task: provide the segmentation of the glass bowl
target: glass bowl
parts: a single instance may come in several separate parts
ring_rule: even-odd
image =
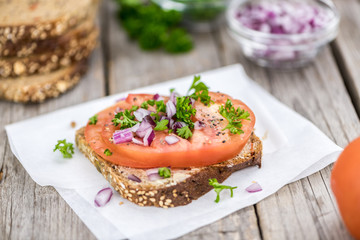
[[[206,32],[211,31],[219,27],[225,20],[224,16],[229,2],[229,0],[151,0],[156,4],[165,10],[175,10],[181,12],[183,16],[183,23],[189,30],[199,32]]]
[[[329,1],[324,0],[302,1],[327,10],[331,12],[332,17],[326,25],[314,32],[298,33],[289,34],[281,33],[269,33],[252,29],[243,25],[238,19],[237,15],[240,9],[246,7],[249,3],[264,2],[264,0],[234,0],[229,6],[226,14],[226,18],[228,25],[228,30],[231,36],[239,43],[243,53],[245,56],[259,65],[264,67],[290,69],[304,66],[313,60],[324,46],[333,40],[337,36],[340,17],[338,12],[333,4]],[[285,1],[289,2],[289,0],[276,0],[277,4]]]

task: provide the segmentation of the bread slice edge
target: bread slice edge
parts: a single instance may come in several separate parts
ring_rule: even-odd
[[[110,163],[105,160],[93,151],[85,139],[84,132],[84,127],[76,131],[75,141],[78,148],[84,154],[111,185],[122,197],[140,206],[152,206],[165,208],[186,205],[197,199],[214,188],[207,183],[210,178],[216,178],[220,184],[229,177],[232,173],[250,166],[256,166],[261,167],[262,147],[261,140],[253,133],[248,142],[240,154],[234,158],[221,163],[205,167],[179,170],[172,170],[172,177],[177,179],[168,179],[158,180],[153,183],[145,181],[137,182],[128,179],[126,175],[132,174],[144,180],[145,169],[134,169],[125,167],[121,167]]]

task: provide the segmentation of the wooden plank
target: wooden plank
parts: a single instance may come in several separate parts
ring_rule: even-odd
[[[343,146],[360,134],[360,127],[359,120],[344,85],[336,64],[329,48],[325,49],[310,67],[290,72],[279,71],[261,68],[249,62],[241,55],[239,46],[229,36],[224,30],[217,34],[217,41],[220,57],[224,65],[241,62],[252,79],[256,81],[281,101],[310,120],[339,145]],[[303,180],[284,186],[280,191],[257,204],[256,206],[263,239],[350,239],[339,216],[329,184],[330,172],[330,166],[321,171]]]
[[[339,31],[339,35],[333,44],[333,48],[334,52],[338,59],[338,62],[341,68],[344,78],[346,84],[352,97],[353,102],[357,110],[357,112],[360,116],[360,67],[359,69],[360,61],[360,50],[359,46],[360,36],[360,31],[358,31],[360,24],[360,19],[359,15],[360,11],[360,2],[357,0],[334,0],[334,2],[341,15],[341,19]]]
[[[92,55],[88,73],[75,88],[57,99],[49,100],[41,104],[33,104],[27,105],[4,102],[0,102],[0,107],[2,114],[0,121],[0,171],[4,175],[0,181],[0,212],[2,213],[0,219],[0,239],[49,239],[53,238],[58,239],[94,239],[93,235],[65,202],[52,187],[42,187],[37,185],[30,177],[20,163],[13,155],[8,144],[4,126],[7,124],[65,107],[104,96],[105,90],[104,88],[105,84],[103,69],[102,51],[99,46]],[[71,121],[69,118],[69,126]]]
[[[119,25],[115,17],[116,7],[113,2],[108,2],[109,44],[109,89],[111,94],[144,86],[200,72],[219,67],[220,62],[212,33],[195,35],[195,42],[196,46],[194,50],[188,54],[176,55],[171,55],[161,51],[149,52],[145,52],[139,49],[137,43],[128,39],[126,34]],[[246,239],[260,239],[260,235],[257,223],[255,208],[252,206],[241,210],[215,223],[211,224],[182,237],[182,239],[235,239],[239,238]]]

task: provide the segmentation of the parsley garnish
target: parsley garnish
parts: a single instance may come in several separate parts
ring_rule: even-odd
[[[164,112],[165,114],[166,110],[166,105],[163,100],[159,100],[161,101],[156,101],[155,103],[157,111],[158,112]]]
[[[233,189],[235,189],[238,187],[233,187],[219,184],[216,178],[212,178],[214,179],[209,179],[209,185],[213,187],[214,187],[215,193],[216,191],[217,195],[215,202],[218,203],[220,200],[220,192],[225,189],[230,189],[231,193],[231,197],[233,197]]]
[[[211,102],[211,97],[207,94],[209,94],[209,89],[204,83],[200,81],[201,76],[194,76],[194,79],[192,84],[188,91],[188,93],[194,90],[194,92],[190,95],[188,95],[192,98],[196,100],[200,99],[200,101],[206,105],[210,104],[212,101]]]
[[[174,92],[175,90],[175,88],[170,88],[170,93]]]
[[[222,104],[219,109],[220,114],[227,119],[229,123],[228,124],[223,130],[229,129],[231,133],[236,134],[241,134],[245,131],[241,130],[242,124],[241,119],[251,120],[249,118],[250,114],[249,112],[244,110],[239,107],[236,110],[231,101],[231,100],[228,99],[225,105],[225,108]]]
[[[129,110],[125,110],[122,112],[117,113],[112,121],[114,124],[114,126],[118,126],[120,123],[120,129],[124,129],[132,127],[138,123],[139,122],[135,121],[135,116],[131,114],[139,108],[136,106],[131,106],[133,107]]]
[[[107,156],[111,156],[112,154],[112,152],[108,149],[107,148],[104,152],[105,155]]]
[[[155,100],[151,99],[153,100],[144,101],[141,105],[141,108],[148,109],[148,105],[153,106],[155,105]]]
[[[166,178],[170,178],[171,176],[171,170],[169,168],[165,167],[161,168],[159,168],[158,171],[158,173],[161,177]]]
[[[66,139],[62,140],[58,140],[57,142],[58,142],[55,146],[54,150],[53,151],[59,150],[62,154],[64,158],[72,158],[72,154],[74,154],[74,148],[72,143],[68,143],[67,144]]]
[[[192,107],[191,101],[189,97],[184,96],[182,97],[177,97],[176,111],[176,115],[177,121],[181,121],[186,123],[190,128],[191,130],[194,126],[194,122],[191,119],[193,115],[194,117],[196,113],[196,109]]]
[[[98,120],[98,115],[96,114],[90,118],[89,119],[89,125],[96,125],[96,124]]]
[[[188,138],[192,137],[192,133],[188,126],[183,126],[185,127],[179,128],[177,130],[177,135],[185,139],[189,139]]]
[[[169,120],[165,119],[161,120],[161,121],[157,123],[156,127],[153,129],[156,131],[160,131],[168,129],[167,124],[168,126]]]

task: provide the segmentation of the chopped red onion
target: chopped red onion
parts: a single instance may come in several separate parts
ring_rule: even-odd
[[[132,132],[136,132],[139,128],[140,127],[140,123],[137,123],[137,124],[130,128],[130,129]]]
[[[160,95],[156,93],[153,97],[154,100],[157,101],[159,99]]]
[[[113,192],[111,188],[105,188],[101,190],[100,190],[95,197],[94,202],[96,207],[102,207],[104,206],[110,201],[113,194]]]
[[[132,133],[130,128],[122,130],[121,130],[114,132],[113,136],[113,140],[115,144],[117,144],[127,142],[131,142],[133,137],[133,133]]]
[[[147,110],[142,108],[137,109],[134,113],[133,113],[136,118],[138,121],[142,121],[144,117],[150,114],[150,111]]]
[[[144,145],[143,141],[140,140],[135,138],[132,138],[132,142],[139,145]]]
[[[182,127],[186,126],[186,123],[182,122],[175,122],[172,127],[173,131],[176,132],[178,128],[182,128]]]
[[[166,142],[170,145],[177,143],[179,140],[180,139],[175,136],[171,135],[170,136],[166,136],[165,139]]]
[[[322,7],[300,1],[294,2],[285,1],[270,2],[263,1],[258,3],[250,3],[241,8],[238,9],[235,16],[241,24],[250,29],[266,33],[279,34],[297,34],[315,32],[325,27],[331,20],[335,16],[332,12]]]
[[[193,106],[195,102],[195,99],[191,98],[190,99],[192,107]]]
[[[135,174],[130,174],[129,176],[128,174],[128,179],[139,183],[141,182],[141,179],[134,175]]]
[[[168,101],[166,104],[166,112],[168,117],[171,118],[176,114],[176,107],[172,101]]]
[[[176,103],[177,101],[176,100],[177,94],[173,91],[170,96],[170,97],[169,101],[173,102],[173,103],[176,107]]]
[[[152,129],[152,125],[148,122],[146,121],[142,121],[139,126],[139,127],[136,132],[136,135],[141,138],[143,138],[146,134],[149,129]]]
[[[256,182],[252,184],[245,189],[247,192],[252,193],[262,191],[262,187]]]
[[[151,181],[155,181],[160,179],[164,179],[157,173],[152,174],[148,175],[149,180]]]
[[[146,173],[150,181],[156,181],[154,180],[162,179],[162,178],[158,173],[159,169],[157,168],[151,168],[153,169],[148,169],[147,168]]]
[[[204,122],[200,121],[196,121],[194,124],[194,128],[195,130],[199,130],[204,128],[206,126]]]
[[[150,115],[148,115],[143,118],[143,122],[146,122],[148,123],[153,127],[157,126],[156,125],[155,121],[153,119]]]
[[[168,126],[171,130],[175,122],[173,119],[170,119]]]
[[[123,111],[123,109],[119,107],[118,106],[115,110],[115,114],[119,113],[119,112]]]
[[[144,145],[145,146],[150,146],[152,142],[155,137],[155,134],[153,129],[151,128],[149,128],[146,133],[143,139]]]
[[[156,173],[157,175],[159,168],[150,168],[152,169],[148,169],[145,171],[147,175],[155,174]]]

